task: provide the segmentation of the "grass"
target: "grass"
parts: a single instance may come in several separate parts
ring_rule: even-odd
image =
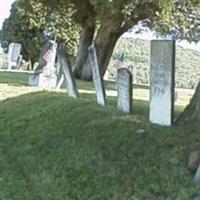
[[[169,128],[153,125],[148,122],[148,102],[140,100],[135,100],[134,115],[125,115],[116,111],[116,97],[108,97],[109,104],[106,108],[96,105],[94,94],[81,93],[80,98],[76,99],[68,97],[61,91],[36,91],[31,93],[10,97],[0,101],[0,200],[108,200],[158,200],[190,200],[196,189],[186,165],[188,154],[192,151],[199,148],[199,130],[200,126],[197,122],[179,127],[173,127]],[[14,88],[27,87],[19,84]],[[88,83],[86,88],[90,89],[90,84]],[[82,86],[84,90],[84,82]]]

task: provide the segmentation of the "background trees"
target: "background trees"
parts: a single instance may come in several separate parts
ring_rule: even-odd
[[[3,26],[3,38],[9,41],[14,41],[22,43],[24,47],[24,55],[31,58],[34,62],[39,54],[39,49],[43,41],[43,34],[45,30],[55,34],[58,42],[65,43],[65,47],[68,55],[76,55],[75,68],[74,72],[76,77],[86,80],[91,80],[91,73],[87,63],[87,48],[93,41],[96,46],[99,63],[103,75],[105,72],[117,41],[122,34],[140,22],[141,24],[157,31],[162,35],[170,35],[176,38],[185,38],[197,41],[199,38],[199,21],[198,0],[183,0],[179,1],[175,0],[166,1],[160,0],[148,1],[126,0],[111,0],[107,1],[103,0],[22,0],[16,0],[12,7],[11,13],[10,17],[6,20]],[[78,42],[79,44],[77,49]]]
[[[67,7],[63,7],[60,5],[59,10],[53,10],[55,11],[50,10],[48,6],[37,0],[36,1],[30,0],[16,0],[13,4],[11,10],[11,14],[9,18],[5,20],[3,26],[2,35],[2,39],[11,42],[15,41],[21,43],[23,46],[22,53],[25,59],[30,59],[34,62],[37,61],[40,51],[41,47],[45,41],[44,33],[46,32],[52,33],[56,36],[57,40],[65,43],[65,48],[69,55],[75,55],[75,50],[77,45],[78,33],[78,27],[73,21],[71,17],[72,13],[72,5]]]

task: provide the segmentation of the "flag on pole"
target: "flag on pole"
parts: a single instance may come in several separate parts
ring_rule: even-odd
[[[113,67],[117,69],[117,70],[123,66],[124,60],[124,51],[116,61]]]
[[[53,45],[51,44],[49,48],[47,50],[42,57],[47,63],[50,61],[51,61],[53,53]]]

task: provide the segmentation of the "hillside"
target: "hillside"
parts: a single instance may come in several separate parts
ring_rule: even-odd
[[[141,84],[149,84],[149,73],[150,51],[150,42],[146,40],[137,39],[129,38],[123,38],[122,36],[119,40],[115,48],[108,70],[109,74],[108,74],[110,78],[114,77],[116,70],[112,67],[118,57],[124,52],[125,52],[124,66],[132,65],[136,67],[137,72],[136,77],[136,83]],[[176,46],[176,87],[187,88],[195,88],[200,77],[200,52],[195,51],[183,48],[179,46]]]
[[[199,123],[193,123],[178,127],[161,127],[148,123],[148,101],[134,100],[134,111],[132,115],[126,115],[116,110],[116,98],[108,96],[108,107],[97,106],[95,99],[95,94],[82,92],[79,99],[69,98],[63,90],[39,91],[26,86],[28,74],[16,73],[0,73],[0,85],[5,95],[9,94],[9,98],[0,101],[0,200],[7,200],[113,200],[141,200],[145,199],[152,200],[170,199],[190,200],[197,189],[187,168],[187,159],[190,152],[199,148]],[[91,83],[81,83],[81,88],[90,91],[93,87]],[[179,113],[184,107],[176,107],[176,112]]]

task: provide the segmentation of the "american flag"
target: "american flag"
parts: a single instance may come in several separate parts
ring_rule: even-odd
[[[124,53],[122,53],[119,58],[118,58],[113,66],[113,67],[117,69],[117,70],[123,66],[124,60]]]
[[[53,51],[53,45],[51,45],[47,50],[42,57],[46,62],[49,62],[51,60]]]

